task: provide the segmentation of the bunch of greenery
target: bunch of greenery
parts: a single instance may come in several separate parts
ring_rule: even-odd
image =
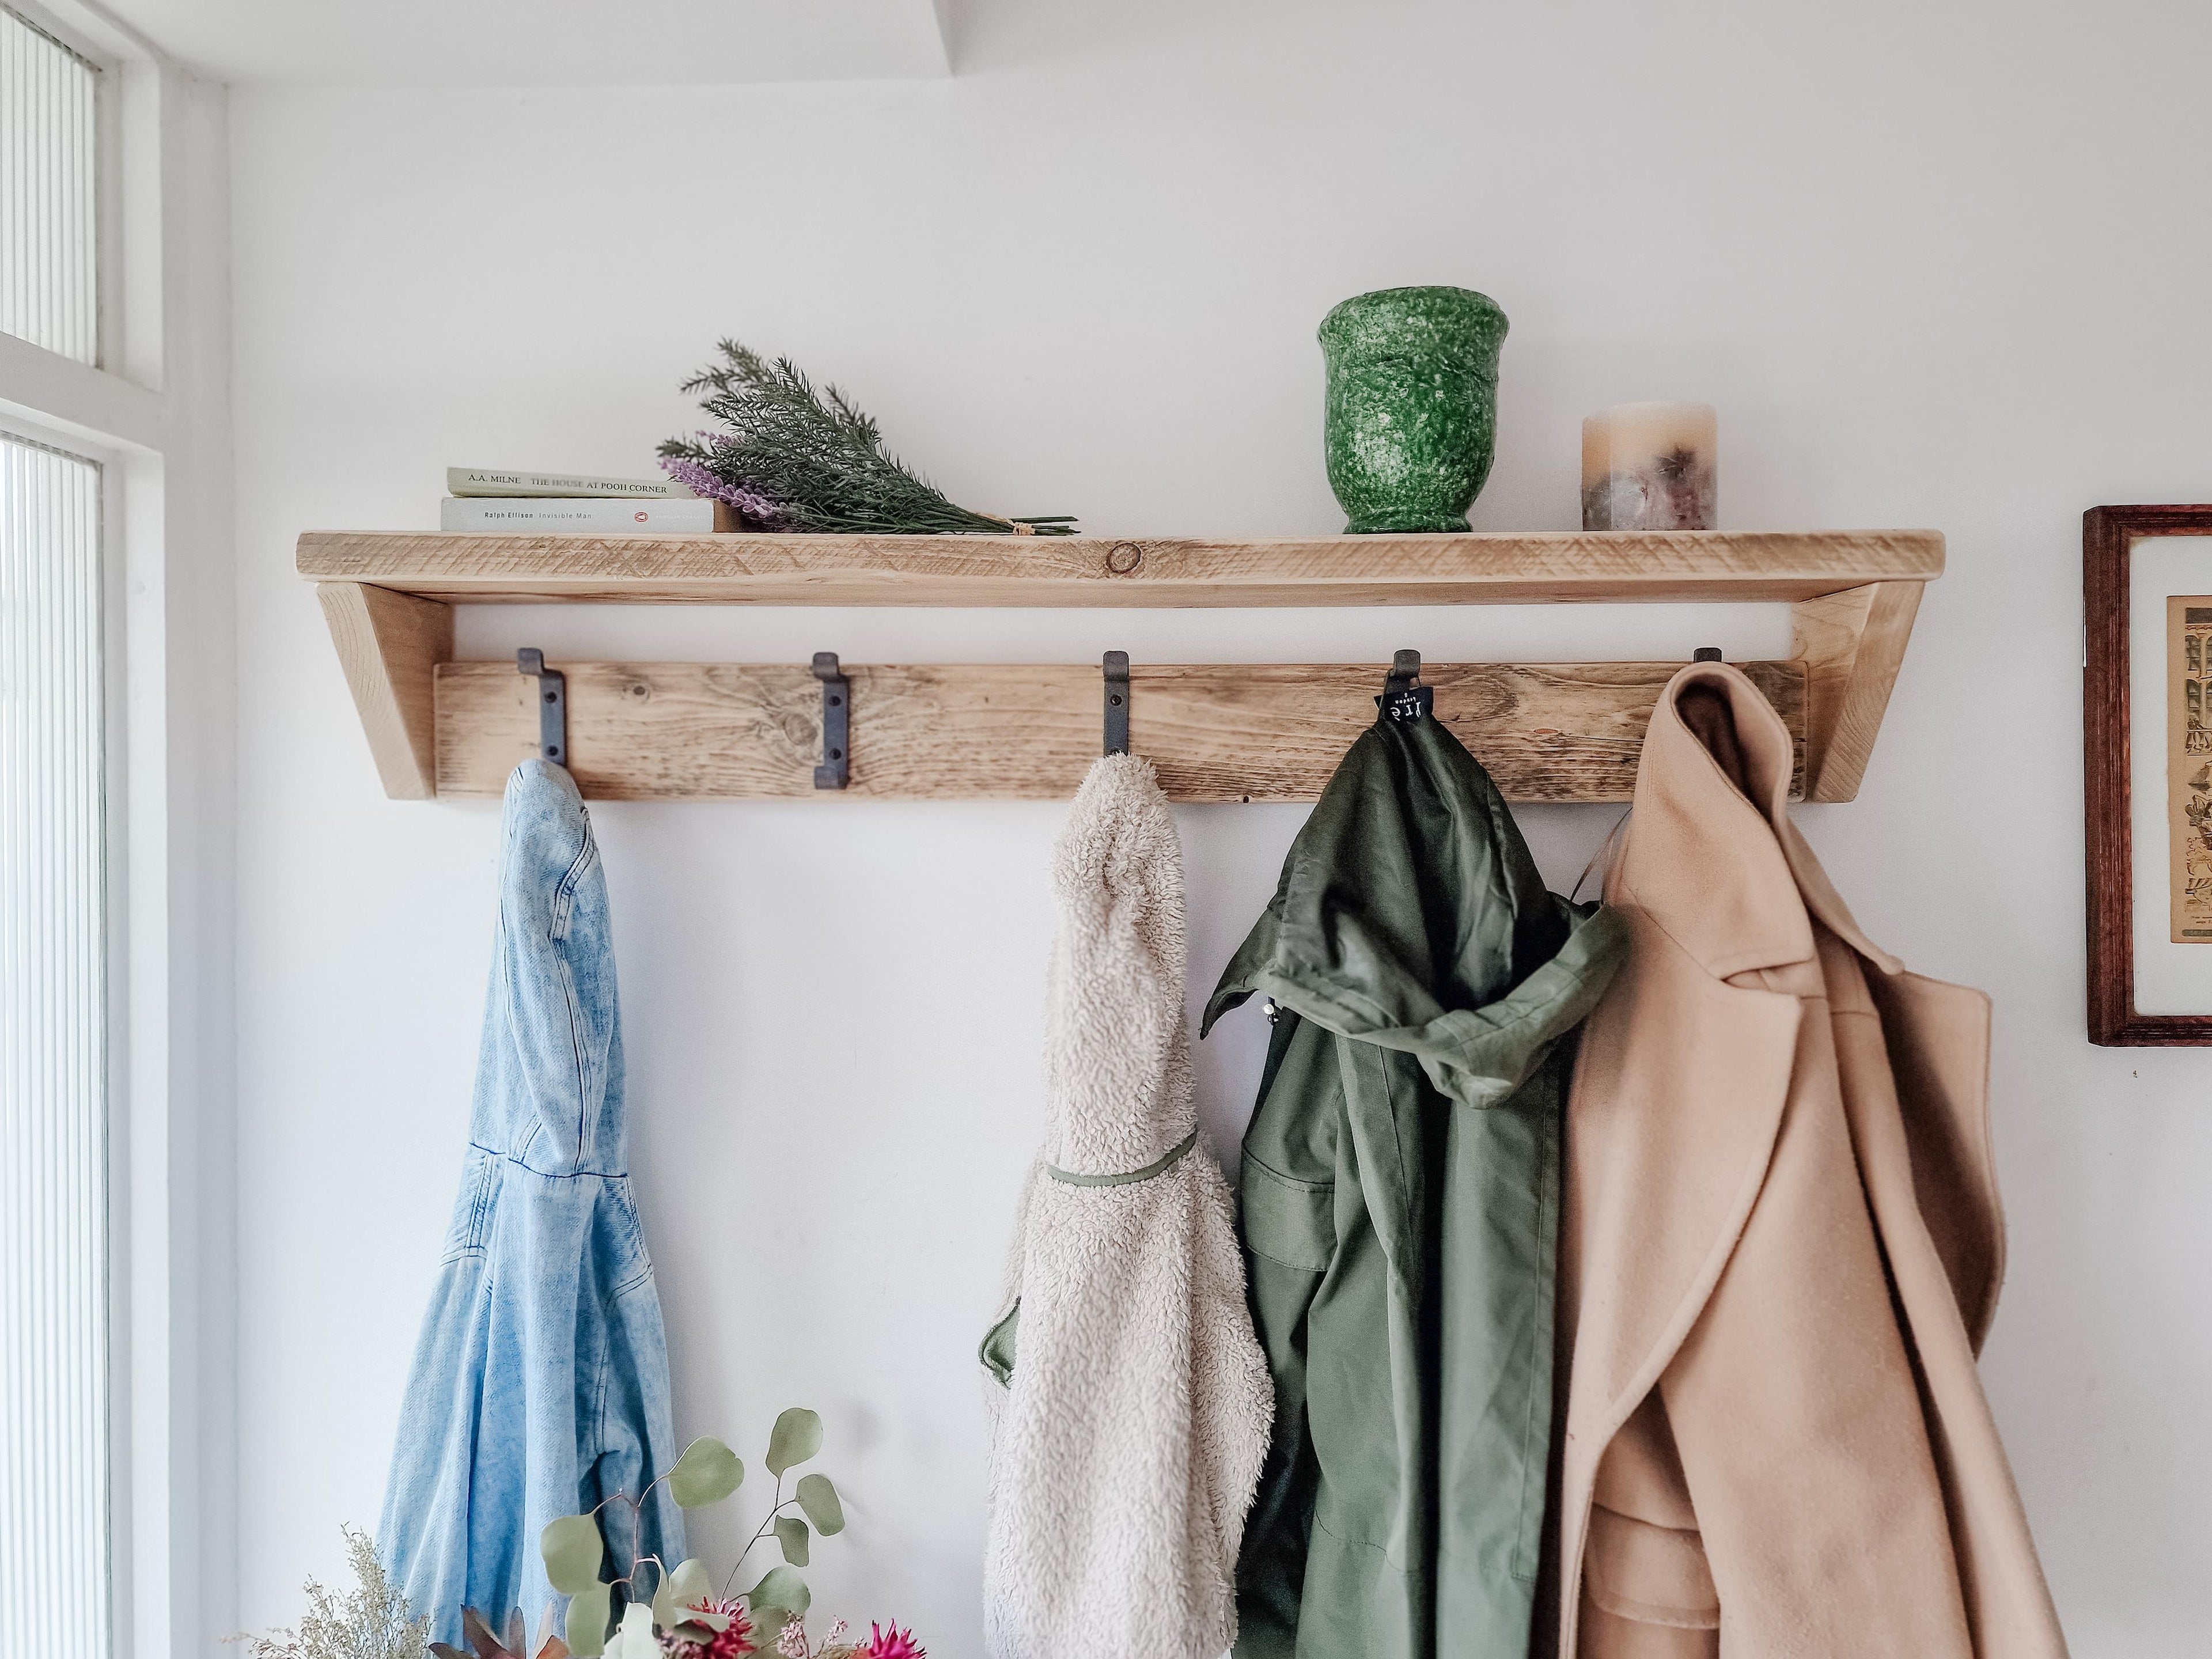
[[[234,1638],[252,1659],[422,1659],[430,1624],[429,1618],[414,1619],[405,1596],[389,1581],[372,1538],[349,1527],[341,1530],[356,1581],[355,1589],[340,1599],[311,1577],[303,1587],[310,1608],[297,1627]]]
[[[705,393],[700,406],[728,430],[665,441],[659,447],[664,468],[690,487],[732,505],[755,528],[860,533],[996,533],[1073,534],[1074,520],[1066,516],[1000,519],[960,507],[885,450],[876,422],[833,385],[820,392],[787,356],[769,362],[732,339],[718,343],[721,357],[683,383],[680,391]]]
[[[808,1565],[811,1534],[834,1535],[845,1527],[841,1499],[828,1476],[814,1472],[799,1479],[789,1498],[783,1495],[786,1475],[818,1454],[823,1438],[820,1418],[810,1409],[793,1408],[781,1413],[773,1426],[764,1461],[776,1484],[772,1506],[726,1577],[719,1599],[706,1566],[694,1558],[671,1567],[656,1557],[633,1553],[628,1572],[602,1582],[608,1555],[600,1515],[611,1505],[627,1505],[633,1517],[632,1540],[639,1538],[644,1500],[664,1481],[675,1502],[687,1511],[721,1502],[738,1490],[744,1479],[744,1465],[723,1441],[705,1437],[690,1443],[673,1466],[636,1494],[616,1493],[590,1511],[554,1521],[541,1534],[541,1550],[551,1586],[571,1598],[566,1620],[567,1649],[578,1659],[605,1654],[617,1586],[634,1609],[644,1601],[642,1575],[648,1562],[654,1571],[650,1623],[665,1633],[710,1650],[734,1622],[728,1593],[751,1549],[773,1534],[784,1558],[741,1597],[750,1626],[772,1633],[811,1607],[811,1593],[797,1569]],[[257,1654],[253,1659],[337,1659],[337,1656]],[[625,1659],[645,1659],[625,1646]]]

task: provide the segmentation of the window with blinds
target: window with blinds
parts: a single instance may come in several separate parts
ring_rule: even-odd
[[[0,435],[0,1654],[51,1659],[104,1659],[109,1650],[108,1268],[103,666],[100,466],[76,456]]]
[[[98,360],[97,104],[100,69],[21,15],[0,5],[0,331],[90,365]]]

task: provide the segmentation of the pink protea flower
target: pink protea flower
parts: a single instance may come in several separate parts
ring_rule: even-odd
[[[663,1651],[673,1659],[744,1659],[757,1653],[753,1628],[742,1601],[711,1599],[695,1605],[695,1609],[728,1619],[728,1625],[705,1643],[692,1643],[670,1633],[664,1633],[660,1640]]]
[[[870,1637],[864,1651],[866,1659],[927,1659],[926,1650],[915,1641],[910,1631],[900,1629],[895,1623],[887,1630],[872,1621]]]

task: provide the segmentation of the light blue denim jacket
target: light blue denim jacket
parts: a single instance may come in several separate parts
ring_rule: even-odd
[[[432,1638],[459,1644],[463,1607],[476,1607],[495,1631],[518,1607],[534,1630],[545,1604],[555,1601],[537,1545],[543,1527],[620,1490],[632,1493],[675,1461],[665,1333],[654,1278],[627,1174],[623,1052],[605,883],[589,819],[574,781],[562,768],[533,758],[511,775],[505,797],[498,927],[474,1095],[470,1149],[444,1255],[407,1386],[380,1535],[389,1568],[417,1614],[432,1617]],[[672,1564],[684,1555],[683,1517],[662,1486],[644,1511],[639,1549]],[[602,1514],[611,1559],[629,1560],[633,1512],[619,1504]]]

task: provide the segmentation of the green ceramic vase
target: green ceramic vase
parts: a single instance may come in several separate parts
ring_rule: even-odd
[[[1495,454],[1497,366],[1509,322],[1497,304],[1482,294],[1452,287],[1408,287],[1368,293],[1344,301],[1329,313],[1318,331],[1327,364],[1326,459],[1331,489],[1348,516],[1347,533],[1462,532],[1469,528],[1467,512],[1486,480]]]

